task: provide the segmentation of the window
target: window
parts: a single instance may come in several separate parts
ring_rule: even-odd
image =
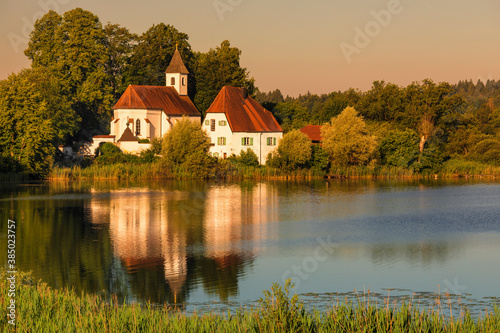
[[[205,125],[208,125],[206,126],[210,125],[210,120],[206,119],[205,121]]]
[[[243,137],[242,140],[242,145],[245,146],[252,146],[253,144],[253,138],[249,137]]]
[[[276,144],[276,138],[270,137],[268,137],[267,140],[267,145],[270,146],[275,146]]]
[[[226,126],[227,122],[224,120],[220,120],[219,122],[219,126]]]
[[[182,77],[182,86],[185,86],[186,85],[186,81],[185,77]]]
[[[136,122],[136,136],[139,136],[141,133],[141,128],[140,119],[137,119]]]
[[[172,77],[171,80],[171,85],[175,85],[175,77]]]
[[[211,131],[215,131],[215,119],[212,119],[211,122]]]
[[[218,145],[226,145],[226,138],[224,137],[219,137],[218,140]]]

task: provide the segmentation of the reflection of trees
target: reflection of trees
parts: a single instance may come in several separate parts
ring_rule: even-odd
[[[452,256],[456,256],[465,251],[462,243],[458,242],[453,243],[448,241],[437,241],[433,242],[426,242],[403,244],[375,244],[367,246],[367,250],[373,263],[377,265],[384,263],[389,263],[405,261],[411,265],[419,264],[428,265],[435,262],[441,264],[447,262]]]
[[[87,222],[89,212],[85,207],[85,195],[77,191],[68,196],[63,192],[53,193],[45,186],[30,186],[15,189],[11,193],[11,198],[2,197],[0,204],[0,227],[6,229],[4,225],[9,217],[17,223],[16,236],[16,263],[20,271],[32,271],[35,279],[41,279],[56,288],[65,287],[73,288],[78,291],[98,293],[107,288],[108,282],[105,268],[111,264],[112,259],[109,235],[106,229],[97,228]],[[0,264],[6,265],[6,256],[1,256]]]

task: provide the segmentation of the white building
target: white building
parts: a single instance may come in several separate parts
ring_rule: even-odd
[[[264,164],[269,153],[277,148],[278,142],[283,136],[283,131],[278,123],[272,114],[258,103],[251,97],[247,95],[246,88],[227,87],[223,87],[210,107],[207,111],[205,119],[202,124],[202,128],[210,135],[212,143],[210,149],[210,153],[214,156],[221,158],[227,158],[233,154],[237,155],[243,150],[250,148],[255,152],[259,159],[259,163]]]
[[[114,112],[109,135],[100,135],[93,137],[92,154],[101,142],[113,142],[125,152],[137,153],[150,147],[148,143],[139,143],[139,139],[146,139],[150,141],[154,138],[160,138],[170,130],[184,115],[196,123],[201,123],[201,115],[188,96],[188,71],[183,62],[179,52],[177,48],[166,71],[166,86],[153,86],[131,85],[127,88],[113,108]]]

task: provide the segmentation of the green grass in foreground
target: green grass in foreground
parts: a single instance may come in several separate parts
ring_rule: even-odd
[[[35,283],[29,274],[18,274],[16,284],[16,318],[17,332],[500,332],[500,310],[497,306],[494,311],[474,320],[467,312],[458,318],[446,318],[440,310],[427,309],[421,310],[410,303],[403,303],[397,307],[391,306],[377,307],[373,304],[333,304],[331,309],[325,312],[305,311],[297,295],[290,297],[289,292],[291,286],[288,280],[283,289],[275,283],[270,291],[264,291],[264,296],[259,300],[260,307],[234,313],[219,314],[213,313],[202,313],[190,315],[164,307],[156,307],[150,304],[122,305],[113,300],[109,302],[98,296],[92,295],[79,296],[68,290],[53,290],[43,283]],[[0,283],[1,297],[0,324],[4,332],[16,330],[8,323],[7,308],[9,302],[7,276],[3,272]]]

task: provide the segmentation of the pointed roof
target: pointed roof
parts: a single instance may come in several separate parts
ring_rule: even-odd
[[[165,72],[166,73],[174,73],[189,74],[188,70],[185,66],[179,51],[178,50],[176,45],[176,49],[170,63]]]
[[[132,132],[128,126],[124,131],[122,135],[118,141],[119,142],[131,142],[138,141],[137,139]]]
[[[242,88],[225,86],[221,90],[206,113],[225,113],[226,117],[231,128],[232,132],[284,132],[272,114],[258,103],[251,97],[247,95],[246,89]]]
[[[149,86],[129,85],[129,86],[112,109],[144,109],[163,110],[165,114],[175,116],[179,115],[196,116],[201,116],[200,112],[197,109],[188,96],[180,96],[174,87],[158,86]]]

